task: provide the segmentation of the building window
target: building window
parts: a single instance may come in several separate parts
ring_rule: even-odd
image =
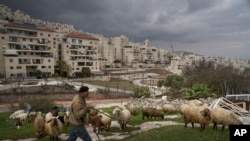
[[[51,62],[50,58],[49,60],[48,58],[48,62]]]
[[[5,39],[2,35],[1,39]]]
[[[41,66],[42,69],[43,67],[43,69],[47,67],[45,66]]]
[[[51,67],[52,66],[48,66],[49,70]]]
[[[12,63],[13,63],[13,59],[9,59],[9,62]]]
[[[10,66],[10,69],[13,70],[13,66]]]
[[[43,33],[40,33],[40,36],[43,36]]]
[[[30,39],[30,42],[33,42],[33,39]]]
[[[22,66],[17,66],[16,69],[22,69]]]
[[[48,34],[48,37],[50,37],[50,34]]]

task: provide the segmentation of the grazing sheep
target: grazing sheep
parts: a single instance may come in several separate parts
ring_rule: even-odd
[[[21,122],[20,118],[16,118],[18,119],[14,119],[16,120],[15,123],[16,126],[18,130],[19,130],[22,125],[22,120]]]
[[[177,110],[176,109],[172,104],[166,104],[162,105],[162,110],[163,110],[165,114],[169,112],[173,112]]]
[[[151,107],[144,107],[142,110],[142,118],[143,120],[146,115],[147,119],[150,119],[148,118],[152,119],[152,117],[156,117],[154,118],[158,117],[162,117],[160,118],[164,119],[164,114],[159,111],[155,108]]]
[[[123,108],[119,107],[116,107],[113,111],[113,113],[116,117],[117,120],[120,125],[120,130],[122,130],[126,129],[128,122],[130,121],[131,115],[130,111],[124,107],[125,108],[121,107]]]
[[[56,141],[58,140],[58,136],[62,133],[62,124],[60,120],[54,117],[51,118],[47,121],[45,121],[45,133],[50,136],[50,140],[56,140]]]
[[[204,106],[191,106],[187,104],[182,104],[180,107],[180,112],[182,116],[185,123],[185,127],[187,127],[187,124],[190,123],[192,124],[192,127],[194,127],[194,123],[199,123],[201,126],[201,131],[205,129],[205,125],[206,125],[210,124],[211,120],[210,114],[208,112],[202,111],[206,108],[208,107]]]
[[[34,120],[34,127],[36,136],[39,140],[43,135],[44,133],[44,129],[45,119],[42,117],[44,116],[38,115],[37,115]]]
[[[102,116],[97,114],[97,111],[90,111],[88,115],[88,122],[92,125],[93,129],[94,132],[98,134],[100,131],[100,130],[105,128],[104,124],[101,120]]]
[[[29,113],[21,113],[17,115],[13,118],[16,119],[21,119],[19,120],[23,123],[22,124],[25,122],[26,123],[29,116]]]
[[[128,103],[127,108],[131,113],[131,115],[136,116],[138,114],[137,111],[137,107],[131,104],[129,104]]]
[[[188,105],[193,106],[200,106],[204,104],[200,101],[195,99],[196,100],[190,100],[188,103]]]
[[[25,113],[25,110],[18,110],[16,111],[9,116],[10,119],[15,119],[15,118],[18,114]]]
[[[154,110],[157,110],[155,108],[151,107],[143,107],[142,112],[142,118],[143,120],[146,115],[147,119],[152,118],[152,116],[154,112]]]
[[[223,131],[225,127],[225,126],[234,125],[241,125],[243,124],[239,119],[232,111],[219,107],[215,107],[215,108],[210,109],[210,113],[211,119],[214,124],[213,129],[217,129],[217,124],[222,124],[221,132],[222,131]],[[209,111],[208,107],[207,109],[204,109]]]

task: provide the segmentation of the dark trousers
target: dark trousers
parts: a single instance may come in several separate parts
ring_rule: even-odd
[[[71,124],[70,125],[70,132],[69,136],[68,141],[76,141],[77,137],[78,137],[85,141],[92,141],[92,140],[85,127],[86,126],[81,125],[83,126],[78,126]]]

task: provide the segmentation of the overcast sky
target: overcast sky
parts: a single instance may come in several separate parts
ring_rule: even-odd
[[[201,55],[212,56],[230,57],[242,59],[250,59],[250,0],[1,0],[0,3],[6,5],[14,11],[18,9],[23,11],[32,18],[62,23],[73,24],[76,29],[81,29],[88,32],[104,35],[106,37],[113,37],[123,35],[127,36],[132,42],[142,42],[146,39],[150,40],[151,46],[170,50],[172,43],[174,51],[187,51],[196,53]]]

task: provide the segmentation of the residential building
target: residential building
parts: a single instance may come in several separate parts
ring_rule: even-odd
[[[99,39],[87,34],[73,32],[67,34],[62,38],[60,43],[58,47],[58,51],[60,52],[59,56],[59,60],[64,60],[70,67],[71,68],[69,76],[76,76],[76,73],[81,72],[83,68],[89,68],[92,73],[96,73],[100,72],[101,64],[99,60],[98,59],[98,45]]]
[[[0,62],[5,69],[0,68],[0,73],[6,77],[4,78],[23,78],[33,76],[35,71],[40,70],[45,76],[50,76],[54,74],[54,57],[56,53],[56,45],[54,41],[56,39],[54,31],[42,25],[38,25],[34,24],[19,22],[11,22],[4,25],[6,31],[0,33],[0,44],[1,48],[0,52],[2,56],[1,57]]]

